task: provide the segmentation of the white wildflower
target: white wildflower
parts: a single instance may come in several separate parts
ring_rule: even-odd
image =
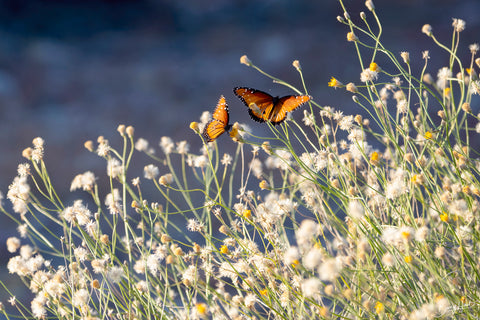
[[[155,180],[159,173],[159,168],[156,166],[152,164],[150,164],[144,167],[144,177],[149,180]]]
[[[27,182],[27,177],[20,177],[16,176],[13,181],[8,188],[7,197],[12,203],[13,207],[13,210],[17,213],[21,214],[25,214],[28,210],[27,203],[29,200],[29,196],[30,188]]]
[[[124,169],[121,162],[117,159],[116,158],[112,158],[108,160],[107,165],[107,175],[112,178],[115,178],[120,176],[123,175]]]
[[[225,152],[221,161],[222,165],[227,166],[231,164],[232,162],[232,158],[230,154],[226,153]]]
[[[444,89],[447,87],[449,82],[452,77],[452,71],[447,67],[442,67],[438,72],[437,76],[438,80],[437,81],[437,86],[441,89],[443,90]]]
[[[177,143],[177,147],[176,149],[177,153],[182,154],[187,154],[189,151],[190,146],[186,140],[184,140]]]
[[[11,253],[13,253],[17,251],[20,247],[20,239],[19,239],[16,237],[9,237],[7,240],[6,245],[7,243],[7,250]]]
[[[140,138],[136,141],[135,145],[135,149],[138,151],[143,152],[147,152],[148,150],[149,144],[147,140],[143,138]]]
[[[66,221],[69,223],[77,223],[81,226],[85,226],[90,221],[91,213],[85,205],[84,207],[82,200],[76,200],[73,205],[73,206],[66,207],[61,213],[61,217]]]
[[[90,171],[85,172],[85,173],[77,175],[73,180],[71,184],[70,191],[75,191],[73,190],[81,189],[85,191],[91,191],[93,190],[96,179],[95,175]]]
[[[283,257],[285,265],[290,265],[299,260],[300,259],[300,255],[299,251],[297,247],[289,247],[285,252]]]
[[[321,227],[315,222],[311,220],[306,219],[301,222],[301,223],[295,234],[296,234],[297,243],[300,247],[301,246],[308,244],[315,240],[315,238],[319,235],[321,231]]]
[[[123,268],[120,266],[113,266],[108,270],[107,274],[107,278],[114,283],[119,283],[125,275]],[[101,263],[102,266],[101,266],[103,270],[103,263]],[[93,262],[92,260],[92,264],[93,266]]]
[[[84,306],[88,301],[90,297],[88,290],[84,289],[80,289],[75,292],[74,293],[72,300],[72,304],[75,306],[80,307]]]
[[[470,84],[470,89],[472,93],[473,94],[480,95],[480,80],[475,80],[477,81],[472,81]]]
[[[453,26],[455,31],[458,32],[460,32],[464,30],[466,25],[466,22],[464,20],[460,19],[453,18],[452,26]]]
[[[313,248],[307,252],[303,259],[303,263],[306,269],[313,270],[320,266],[320,265],[323,260],[323,256],[322,251],[316,248]]]
[[[361,201],[355,200],[353,200],[349,202],[348,207],[348,214],[356,219],[361,219],[364,215],[365,211],[364,206]]]
[[[191,284],[197,283],[196,282],[198,278],[198,271],[197,266],[193,265],[190,265],[184,272],[182,275],[182,279],[185,281],[187,281]]]
[[[306,126],[313,126],[315,123],[315,118],[313,114],[314,113],[310,113],[306,110],[304,110],[304,116],[302,120]]]
[[[171,138],[166,136],[162,136],[164,137],[161,137],[160,146],[165,154],[167,154],[167,155],[173,152],[175,146]]]
[[[342,268],[342,264],[340,260],[333,258],[331,258],[327,260],[319,267],[318,271],[321,280],[333,282],[340,276],[340,272]]]
[[[114,188],[111,193],[107,194],[105,201],[105,204],[108,208],[111,214],[117,214],[121,212],[121,198],[120,193],[118,189]]]
[[[306,279],[302,282],[301,287],[302,291],[306,298],[307,297],[313,297],[320,294],[321,293],[321,289],[322,283],[318,278],[309,278],[307,279]]]
[[[379,72],[370,70],[370,68],[365,68],[360,75],[360,80],[365,83],[368,81],[373,82],[371,81],[377,80],[378,76],[378,73]]]

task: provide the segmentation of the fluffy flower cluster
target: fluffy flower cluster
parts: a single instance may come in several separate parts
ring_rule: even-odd
[[[90,171],[75,176],[69,189],[79,198],[69,206],[64,203],[50,181],[43,158],[44,140],[38,137],[23,153],[30,163],[20,165],[7,194],[20,224],[18,230],[22,239],[9,235],[6,244],[9,254],[8,271],[21,277],[34,295],[29,309],[20,310],[32,318],[131,319],[149,318],[202,319],[311,319],[332,317],[424,319],[453,316],[454,306],[477,307],[470,303],[477,295],[479,249],[480,184],[478,177],[480,157],[464,138],[474,134],[469,123],[480,118],[473,115],[472,96],[480,91],[473,63],[479,47],[472,45],[470,67],[453,76],[452,67],[440,68],[436,79],[426,72],[419,81],[402,67],[410,64],[410,54],[402,51],[399,62],[394,54],[389,54],[400,76],[383,80],[386,73],[374,61],[361,74],[359,87],[351,82],[345,86],[333,77],[330,85],[354,94],[353,101],[368,110],[368,116],[346,114],[329,106],[320,107],[314,102],[311,109],[304,111],[303,124],[294,122],[269,127],[273,135],[264,141],[237,139],[237,152],[226,153],[222,146],[210,143],[193,152],[186,141],[176,142],[164,135],[156,145],[140,137],[135,142],[133,127],[118,126],[125,150],[115,150],[105,138],[99,136],[97,148],[91,140],[84,144],[88,150],[105,159],[108,186],[99,186],[97,177]],[[131,167],[133,152],[145,152],[153,162]],[[205,113],[192,127],[198,135],[212,115]],[[453,19],[455,37],[465,28],[465,21]],[[353,18],[346,12],[338,21],[352,26]],[[351,32],[348,39],[360,47],[364,41]],[[433,38],[432,27],[425,25],[422,32]],[[373,2],[366,1],[370,14],[376,14]],[[250,67],[254,63],[244,55],[241,62]],[[298,61],[293,64],[298,72],[302,70]],[[430,56],[427,51],[423,56],[427,65]],[[19,307],[13,296],[8,302]]]

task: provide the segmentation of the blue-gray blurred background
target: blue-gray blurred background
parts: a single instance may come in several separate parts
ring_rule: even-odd
[[[337,0],[289,0],[139,0],[125,1],[63,0],[53,1],[5,0],[0,2],[0,187],[4,194],[15,175],[17,164],[23,162],[21,151],[30,145],[33,138],[40,136],[46,140],[46,161],[55,184],[63,197],[71,197],[67,192],[74,176],[87,170],[103,175],[105,162],[84,149],[83,142],[103,135],[115,144],[120,142],[116,129],[119,124],[134,125],[137,137],[144,137],[157,147],[160,136],[168,135],[177,141],[187,139],[191,144],[191,149],[196,152],[201,146],[200,140],[187,126],[205,110],[212,110],[221,94],[226,95],[233,121],[250,122],[245,107],[231,94],[234,86],[251,86],[278,95],[290,93],[286,88],[275,84],[252,69],[240,64],[238,59],[244,54],[268,72],[300,87],[299,76],[291,65],[294,59],[300,60],[309,92],[319,104],[342,109],[347,113],[359,113],[345,90],[328,88],[327,83],[332,75],[344,82],[359,81],[360,70],[353,44],[346,42],[347,28],[335,19],[343,13]],[[421,51],[431,50],[430,72],[435,75],[440,67],[447,63],[447,55],[434,47],[432,40],[421,33],[422,24],[430,23],[439,39],[450,44],[452,18],[461,18],[467,21],[467,28],[462,34],[460,53],[466,64],[469,58],[468,45],[480,41],[480,2],[476,0],[406,0],[402,1],[376,0],[375,4],[384,28],[383,44],[396,53],[409,50],[416,75],[421,65]],[[5,216],[0,216],[0,276],[6,280],[6,262],[11,255],[5,249],[5,238],[16,235],[15,226]],[[351,16],[360,25],[359,13],[365,11],[371,24],[375,24],[363,1],[344,0]],[[218,141],[228,151],[233,145],[230,139],[222,139]],[[251,121],[251,128],[259,134],[265,128]],[[13,277],[6,281],[15,291],[19,282]],[[0,290],[0,301],[6,302],[8,295]],[[301,117],[303,112],[297,112],[294,117]]]

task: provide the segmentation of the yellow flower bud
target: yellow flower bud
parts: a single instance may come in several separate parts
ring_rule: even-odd
[[[343,84],[335,78],[333,77],[330,78],[332,79],[328,82],[328,86],[331,87],[337,88],[342,86]]]
[[[259,184],[259,187],[262,189],[267,189],[268,187],[268,182],[266,180],[262,180]]]
[[[381,302],[377,302],[375,305],[375,310],[377,314],[379,314],[383,312],[384,312],[384,306]]]
[[[358,37],[352,32],[348,32],[347,35],[347,41],[351,42],[358,41]]]
[[[228,254],[229,252],[229,250],[227,246],[226,245],[222,245],[220,248],[220,253],[224,254]]]
[[[198,123],[194,121],[192,122],[191,122],[189,127],[191,127],[189,128],[196,132],[198,132]]]
[[[371,63],[370,63],[369,67],[370,71],[378,72],[379,71],[379,67],[377,63],[373,62]]]
[[[243,55],[240,59],[240,63],[248,66],[251,66],[252,64],[251,60],[246,56],[248,55]]]

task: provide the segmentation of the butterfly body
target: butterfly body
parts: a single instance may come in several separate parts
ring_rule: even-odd
[[[229,111],[228,106],[225,99],[223,95],[222,95],[219,100],[216,107],[211,120],[206,124],[202,134],[206,142],[210,142],[215,140],[218,137],[225,132],[231,130],[232,126],[229,122]]]
[[[275,97],[265,92],[247,87],[235,87],[234,90],[235,95],[249,108],[249,114],[252,119],[258,122],[264,122],[268,121],[275,125],[279,124],[285,120],[288,112],[292,111],[309,101],[311,97],[307,95],[291,95],[280,97]]]

